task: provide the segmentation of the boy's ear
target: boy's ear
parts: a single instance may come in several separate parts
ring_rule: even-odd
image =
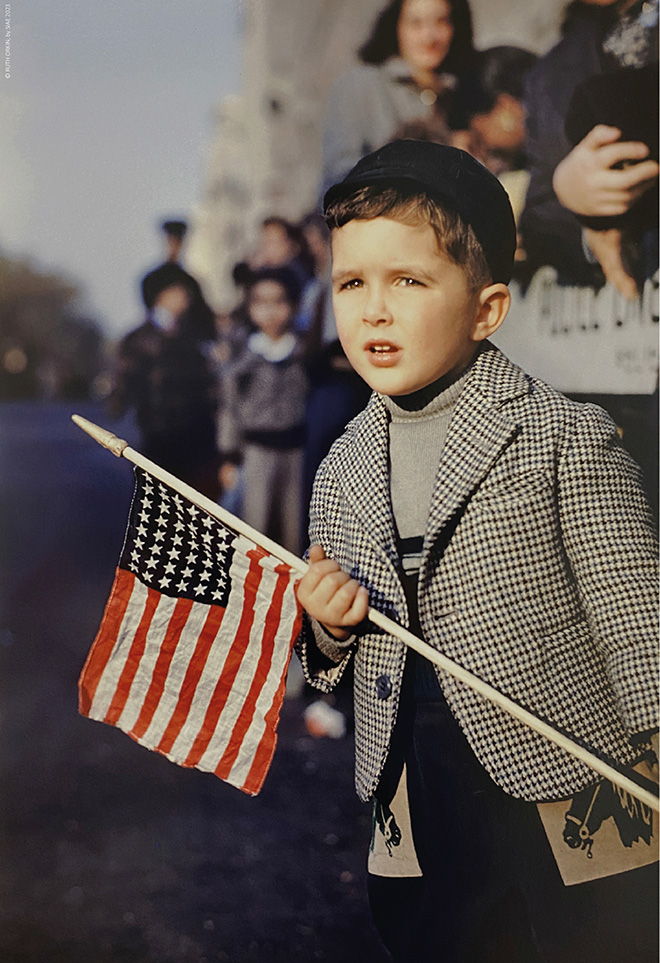
[[[509,288],[504,283],[495,283],[486,286],[478,293],[479,305],[472,329],[471,338],[475,341],[482,341],[494,334],[503,322],[509,310],[511,299]]]

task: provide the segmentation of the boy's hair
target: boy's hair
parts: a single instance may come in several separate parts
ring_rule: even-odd
[[[330,230],[341,227],[353,220],[367,220],[379,217],[387,217],[412,225],[428,224],[434,231],[439,250],[464,271],[470,292],[476,291],[492,281],[492,275],[482,248],[471,226],[455,211],[440,204],[426,193],[407,186],[382,186],[374,184],[357,189],[347,196],[331,202],[326,210],[325,219]]]

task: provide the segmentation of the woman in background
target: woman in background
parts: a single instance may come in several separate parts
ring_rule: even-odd
[[[452,93],[461,75],[470,68],[474,53],[471,15],[467,0],[392,0],[379,15],[369,38],[359,51],[361,64],[338,78],[331,90],[325,116],[323,144],[323,190],[343,177],[361,157],[392,139],[404,125],[419,119],[444,120],[449,110]]]

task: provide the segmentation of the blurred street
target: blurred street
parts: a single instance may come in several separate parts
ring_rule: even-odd
[[[130,424],[109,425],[99,405],[21,402],[0,405],[0,538],[2,569],[0,594],[0,959],[5,963],[173,963],[336,960],[340,963],[383,963],[370,920],[364,888],[370,814],[353,793],[352,739],[315,741],[304,731],[301,700],[286,701],[274,763],[261,795],[251,799],[209,775],[181,769],[136,745],[121,732],[77,716],[77,679],[99,623],[121,547],[132,490],[131,466],[98,446],[69,421],[73,410],[135,441]]]

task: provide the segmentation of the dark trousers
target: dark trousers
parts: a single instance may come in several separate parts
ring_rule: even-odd
[[[369,895],[374,922],[395,963],[629,963],[654,963],[658,960],[657,909],[658,904],[657,865],[592,882],[564,887],[534,804],[515,799],[498,788],[480,765],[441,696],[434,699],[409,698],[394,745],[402,747],[406,763],[413,837],[424,877],[403,879],[368,876]],[[391,798],[398,768],[395,751],[390,757],[380,788]]]

